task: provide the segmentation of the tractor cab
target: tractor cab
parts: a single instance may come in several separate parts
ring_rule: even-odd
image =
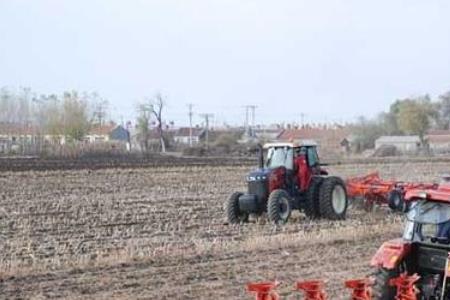
[[[276,143],[264,144],[263,149],[266,157],[264,167],[270,169],[274,169],[280,167],[284,167],[289,170],[295,170],[295,158],[302,156],[306,157],[307,162],[307,166],[311,168],[319,166],[319,157],[317,153],[317,144],[313,141],[305,141],[301,143]]]
[[[313,141],[305,141],[295,143],[269,143],[260,147],[258,168],[250,172],[246,177],[248,188],[247,193],[234,193],[228,200],[226,208],[226,216],[229,223],[238,223],[247,221],[249,214],[260,215],[267,211],[270,220],[275,223],[283,223],[287,221],[293,209],[304,211],[307,216],[313,218],[323,216],[332,219],[344,219],[347,207],[347,198],[344,181],[337,177],[325,177],[329,174],[322,169],[317,152],[317,144]],[[321,213],[319,205],[320,198],[323,206]]]
[[[403,237],[406,240],[426,244],[433,244],[446,245],[450,247],[450,203],[429,201],[425,200],[421,200],[417,202],[414,202],[407,215],[407,220]]]
[[[420,294],[420,299],[450,299],[450,280],[448,271],[450,248],[450,190],[447,182],[435,190],[410,190],[405,197],[409,204],[404,231],[403,238],[385,242],[373,258],[371,264],[378,269],[374,289],[375,299],[393,299],[397,290],[389,285],[389,281],[407,271],[408,275],[417,274],[421,277],[416,284]]]

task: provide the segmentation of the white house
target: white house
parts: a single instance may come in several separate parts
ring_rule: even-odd
[[[434,152],[437,153],[449,153],[450,151],[450,130],[431,130],[426,137],[426,140],[430,149]]]
[[[114,124],[114,123],[104,125],[100,126],[93,127],[86,136],[86,140],[91,143],[102,142],[116,141],[129,142],[129,133],[123,126]]]
[[[395,146],[398,151],[405,153],[413,153],[419,150],[421,146],[421,141],[418,135],[412,136],[382,136],[378,138],[375,142],[375,148],[378,149],[383,146]]]
[[[177,130],[174,134],[174,140],[176,143],[183,144],[189,144],[190,142],[190,128],[188,127],[182,127]],[[205,135],[205,129],[199,128],[192,128],[192,144],[198,144]]]

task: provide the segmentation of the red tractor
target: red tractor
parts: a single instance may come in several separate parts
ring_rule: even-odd
[[[266,212],[270,221],[277,224],[287,223],[293,209],[302,210],[309,218],[317,218],[322,217],[333,220],[345,219],[348,202],[345,184],[341,177],[329,176],[320,163],[317,151],[317,145],[312,141],[305,141],[300,143],[270,143],[259,148],[259,168],[251,172],[246,178],[248,189],[248,193],[236,192],[231,195],[226,204],[226,218],[231,225],[243,222],[247,222],[250,214],[258,216]]]
[[[418,299],[450,299],[449,257],[450,247],[450,185],[447,181],[435,189],[413,189],[406,192],[405,199],[407,205],[406,222],[403,238],[395,239],[384,243],[372,259],[371,265],[376,268],[375,277],[375,284],[373,288],[373,299],[394,299],[397,292],[392,280],[403,274],[419,277],[415,287],[418,291]]]

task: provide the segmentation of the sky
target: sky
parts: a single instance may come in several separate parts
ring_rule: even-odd
[[[256,105],[256,122],[268,124],[275,122],[300,122],[303,113],[305,122],[351,122],[361,115],[372,117],[384,110],[396,99],[428,93],[434,98],[450,89],[450,1],[420,0],[381,0],[375,1],[353,0],[178,0],[27,0],[0,0],[0,86],[15,87],[29,87],[37,93],[61,93],[66,90],[95,91],[108,100],[113,119],[135,119],[137,104],[160,92],[167,98],[166,118],[180,125],[188,124],[188,103],[194,103],[194,123],[201,123],[200,113],[214,113],[216,124],[244,124],[245,105]]]

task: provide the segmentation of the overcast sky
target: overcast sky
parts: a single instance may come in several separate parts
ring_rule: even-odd
[[[244,104],[256,104],[256,122],[299,121],[301,112],[306,114],[306,120],[321,121],[339,121],[352,120],[359,115],[371,116],[386,109],[394,99],[427,93],[434,97],[450,89],[450,1],[416,0],[339,1],[301,0],[149,0],[145,1],[81,0],[0,0],[0,86],[29,87],[39,93],[61,93],[65,90],[96,91],[110,101],[114,117],[133,118],[137,102],[160,91],[167,96],[167,116],[178,124],[187,123],[187,103],[194,103],[195,113],[215,113],[218,123],[243,123]]]

